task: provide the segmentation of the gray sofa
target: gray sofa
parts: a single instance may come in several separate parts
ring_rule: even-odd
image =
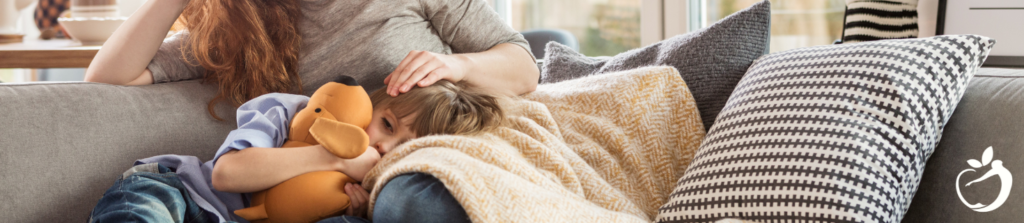
[[[207,113],[206,104],[216,90],[198,81],[181,82],[137,87],[75,82],[12,84],[0,84],[0,201],[0,222],[81,222],[86,220],[92,208],[103,193],[123,171],[130,167],[134,160],[160,154],[184,154],[209,159],[235,125],[233,108],[222,104],[215,109],[227,121],[216,121]],[[984,214],[1024,214],[1024,190],[1019,188],[1000,209],[987,213],[973,212],[956,200],[958,193],[950,191],[949,172],[956,173],[965,168],[967,158],[981,159],[984,146],[997,146],[996,155],[1012,173],[1024,173],[1024,125],[1024,70],[984,68],[974,78],[958,108],[949,122],[939,147],[929,162],[919,191],[904,221],[943,221],[959,216],[968,219],[1006,220]],[[986,124],[984,131],[977,129],[979,124]],[[1021,187],[1024,183],[1019,182],[1013,187]],[[955,214],[966,209],[966,214]]]
[[[215,94],[215,87],[195,81],[180,82],[137,87],[78,82],[45,82],[22,84],[0,83],[0,177],[0,222],[84,222],[103,192],[112,185],[117,176],[131,166],[136,159],[162,154],[185,154],[210,159],[225,137],[235,126],[234,109],[226,105],[219,105],[216,110],[221,117],[226,117],[225,121],[216,121],[207,113],[207,101]]]

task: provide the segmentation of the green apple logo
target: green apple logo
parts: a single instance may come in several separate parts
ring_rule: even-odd
[[[1003,165],[1002,160],[992,160],[993,156],[993,149],[990,145],[983,153],[982,159],[981,163],[977,160],[973,159],[966,160],[971,167],[980,168],[991,163],[992,165],[991,169],[980,178],[967,183],[965,187],[969,187],[971,184],[985,180],[993,176],[999,176],[1001,183],[1001,189],[996,199],[990,205],[985,205],[980,203],[970,204],[966,201],[962,195],[960,188],[960,179],[961,175],[967,172],[975,172],[975,169],[966,169],[960,172],[957,177],[956,186],[957,193],[961,201],[968,207],[977,212],[990,212],[1000,207],[1008,198],[1012,184],[1012,175]]]

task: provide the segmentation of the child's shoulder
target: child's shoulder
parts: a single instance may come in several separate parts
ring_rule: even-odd
[[[238,108],[239,111],[248,110],[260,110],[260,111],[276,107],[283,107],[289,110],[297,110],[306,105],[309,101],[309,97],[303,95],[283,93],[269,93],[257,97],[246,102]]]

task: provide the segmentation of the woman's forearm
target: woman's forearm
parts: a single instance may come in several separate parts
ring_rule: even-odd
[[[98,52],[87,69],[85,79],[87,81],[122,85],[131,84],[152,84],[152,77],[146,69],[173,23],[179,17],[183,10],[187,0],[151,0],[146,2],[113,33]]]
[[[483,90],[494,93],[512,96],[519,95],[531,92],[535,90],[538,83],[540,73],[531,55],[521,47],[517,45],[509,43],[502,43],[486,51],[478,53],[460,54],[456,54],[465,64],[467,68],[466,74],[461,81],[465,81],[471,86]]]
[[[212,183],[214,188],[222,192],[245,193],[259,191],[269,188],[286,180],[304,173],[339,169],[338,158],[319,145],[314,146],[285,148],[260,148],[254,147],[227,153],[221,156],[217,161],[212,174]]]

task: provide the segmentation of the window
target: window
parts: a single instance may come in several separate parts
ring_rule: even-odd
[[[567,30],[575,35],[579,41],[581,53],[588,56],[610,56],[679,34],[705,27],[737,11],[762,0],[489,0],[503,17],[508,19],[512,27],[520,31],[542,28],[550,28]],[[772,21],[770,50],[774,52],[809,46],[832,44],[836,40],[841,38],[845,4],[845,0],[772,0]]]
[[[508,7],[506,18],[510,18],[511,26],[518,31],[524,31],[544,28],[565,30],[574,34],[579,42],[581,54],[591,56],[612,56],[628,50],[641,47],[640,42],[640,33],[641,0],[491,0],[502,15],[502,7]]]
[[[845,0],[772,0],[771,34],[770,51],[775,52],[803,47],[832,44],[836,40],[841,39],[845,8]],[[705,22],[701,27],[705,27],[735,12],[743,9],[761,0],[700,0],[703,4],[703,18],[698,18]]]

